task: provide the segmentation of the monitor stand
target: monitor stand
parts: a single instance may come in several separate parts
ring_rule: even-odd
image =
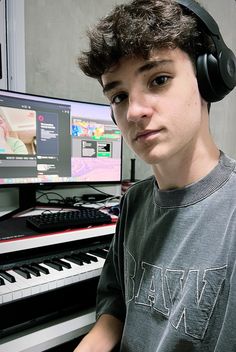
[[[18,188],[18,207],[1,216],[0,215],[0,220],[3,220],[11,218],[12,216],[22,212],[28,209],[33,209],[36,205],[36,186],[31,184],[28,184],[24,185],[19,185]]]

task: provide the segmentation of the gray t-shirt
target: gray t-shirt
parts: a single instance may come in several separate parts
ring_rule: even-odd
[[[235,271],[236,245],[236,184],[235,161],[221,153],[220,162],[206,177],[195,183],[181,189],[166,191],[159,191],[154,176],[136,184],[128,190],[122,200],[121,215],[108,257],[103,269],[98,289],[97,306],[97,316],[106,313],[111,314],[124,321],[124,328],[120,351],[129,352],[232,352],[236,352],[236,335],[235,331],[236,313],[236,275]]]

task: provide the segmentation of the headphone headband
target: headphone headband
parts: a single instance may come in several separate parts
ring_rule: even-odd
[[[203,22],[205,26],[207,31],[211,34],[215,36],[221,36],[220,33],[219,27],[218,25],[212,16],[202,7],[199,4],[192,0],[176,0],[177,3],[190,10]]]

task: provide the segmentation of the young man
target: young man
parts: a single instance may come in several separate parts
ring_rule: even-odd
[[[209,129],[209,102],[215,100],[206,98],[199,90],[200,81],[197,63],[202,54],[216,51],[211,38],[203,31],[198,19],[190,10],[173,0],[135,0],[129,4],[116,7],[111,14],[104,18],[90,34],[90,50],[80,58],[80,66],[86,74],[99,80],[111,105],[113,116],[126,142],[138,156],[152,166],[154,176],[133,185],[123,197],[117,230],[99,283],[97,301],[97,322],[91,331],[76,348],[76,352],[111,351],[118,345],[121,352],[167,352],[182,351],[209,352],[236,351],[236,339],[234,323],[236,319],[236,269],[235,265],[236,245],[236,187],[235,162],[220,151],[214,142]]]

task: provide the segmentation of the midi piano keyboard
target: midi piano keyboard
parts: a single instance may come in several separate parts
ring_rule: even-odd
[[[38,262],[33,262],[19,266],[15,266],[10,270],[4,270],[0,271],[0,304],[17,300],[22,298],[51,290],[74,283],[99,276],[105,260],[107,249],[98,249],[92,250],[86,253],[76,252],[72,254],[61,257],[55,257]]]
[[[27,250],[0,255],[0,315],[6,317],[0,321],[0,337],[4,336],[36,324],[41,323],[56,317],[95,305],[96,289],[99,277],[107,255],[111,240],[111,236],[106,236],[101,238],[91,239],[87,239],[70,243],[64,243]]]

